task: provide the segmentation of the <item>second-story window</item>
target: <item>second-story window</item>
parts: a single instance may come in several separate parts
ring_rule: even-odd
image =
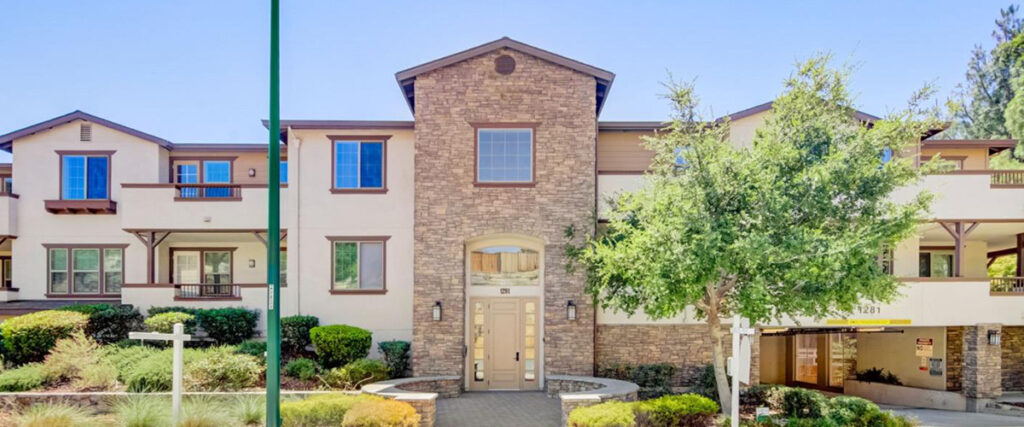
[[[231,183],[231,162],[226,160],[218,160],[214,161],[203,161],[204,175],[204,182],[208,184],[227,184]],[[227,187],[213,187],[204,189],[206,197],[229,197],[231,194],[231,189]]]
[[[288,164],[287,160],[282,160],[280,163],[280,172],[279,179],[281,184],[288,184]]]
[[[352,191],[385,190],[386,158],[384,141],[351,140],[333,139],[333,189],[342,192]]]
[[[490,184],[525,184],[532,183],[534,177],[533,128],[478,128],[477,133],[477,156],[476,179],[477,183]]]
[[[109,155],[61,155],[61,199],[66,200],[109,199],[110,159]]]

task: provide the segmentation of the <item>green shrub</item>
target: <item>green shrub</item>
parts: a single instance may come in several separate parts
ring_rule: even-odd
[[[342,367],[332,369],[326,372],[322,378],[323,382],[331,388],[350,390],[355,390],[360,388],[364,385],[388,379],[388,368],[386,364],[378,360],[372,359],[358,359]]]
[[[317,374],[317,367],[314,361],[306,358],[297,358],[288,362],[285,367],[285,375],[305,381],[313,380]]]
[[[783,394],[783,404],[782,411],[787,417],[804,418],[821,418],[827,415],[829,407],[828,400],[824,395],[817,391],[800,388],[789,388]]]
[[[127,427],[162,427],[167,425],[169,420],[168,400],[152,396],[136,395],[126,397],[117,401],[113,406],[113,412],[116,416],[120,426]]]
[[[215,391],[236,390],[256,386],[262,377],[264,370],[264,366],[258,358],[243,354],[235,354],[229,347],[217,347],[202,351],[185,369],[185,384],[188,389],[199,391]]]
[[[785,427],[849,427],[847,426],[838,426],[829,418],[789,418],[786,422]],[[870,427],[883,427],[881,426],[871,425]]]
[[[80,313],[51,310],[46,310],[27,314],[6,320],[2,329],[5,358],[15,364],[42,361],[59,339],[66,338],[76,331],[83,331],[88,319],[86,315]]]
[[[151,317],[160,314],[169,312],[186,313],[191,314],[194,316],[200,309],[190,307],[174,306],[169,306],[167,307],[150,307],[147,311],[147,315]]]
[[[142,360],[160,352],[160,350],[151,347],[141,346],[122,347],[118,346],[109,346],[104,348],[104,360],[113,366],[117,370],[120,381],[125,382],[124,374],[132,369],[138,363]]]
[[[668,395],[638,403],[636,413],[637,425],[647,427],[674,427],[707,426],[711,424],[719,410],[718,404],[708,398],[695,394],[682,394],[680,395]]]
[[[355,403],[345,414],[341,423],[342,427],[417,427],[421,418],[409,403],[388,399],[386,400],[366,400]]]
[[[233,405],[235,417],[241,424],[248,426],[255,426],[264,425],[265,413],[266,405],[264,397],[258,396],[239,396],[234,400]]]
[[[829,408],[828,417],[834,421],[836,425],[842,426],[853,425],[855,421],[862,419],[871,413],[880,411],[879,407],[874,403],[862,398],[850,396],[838,396],[828,400]]]
[[[155,332],[166,333],[173,333],[173,326],[177,323],[182,323],[185,327],[185,332],[190,334],[194,333],[195,325],[195,318],[192,314],[180,312],[165,312],[146,318],[144,322],[146,326],[147,330]]]
[[[230,411],[222,401],[214,399],[208,396],[201,397],[192,397],[183,401],[181,419],[176,427],[223,427],[233,425]]]
[[[117,380],[117,372],[115,368],[104,360],[104,354],[101,346],[81,332],[75,332],[71,337],[58,340],[51,352],[46,357],[44,363],[49,378],[56,380],[71,380],[73,388],[78,391],[101,391],[108,390],[116,386]]]
[[[170,391],[172,383],[172,372],[170,368],[173,361],[173,356],[170,350],[163,350],[144,355],[140,354],[140,358],[127,365],[123,370],[119,369],[119,377],[130,392],[151,392]]]
[[[80,407],[63,404],[35,404],[13,417],[15,425],[19,427],[78,427],[93,424],[93,422],[88,411]]]
[[[43,387],[49,380],[46,369],[42,364],[36,363],[30,363],[17,368],[5,370],[0,373],[0,392],[18,392],[34,390]]]
[[[235,349],[235,353],[248,355],[256,357],[262,360],[265,359],[267,348],[267,343],[264,341],[252,340],[248,340],[239,344]]]
[[[779,411],[782,409],[783,395],[787,387],[774,384],[757,384],[741,391],[740,398],[741,405],[760,407],[767,407],[772,410]]]
[[[918,424],[904,417],[902,417],[889,412],[880,410],[875,412],[869,412],[858,420],[858,426],[879,427],[913,427]]]
[[[128,332],[140,330],[143,325],[143,316],[138,310],[129,305],[95,304],[77,304],[61,308],[61,310],[78,312],[87,315],[89,319],[84,332],[101,344],[111,344],[128,338]]]
[[[409,353],[411,345],[408,341],[385,341],[378,343],[378,348],[382,354],[389,370],[389,374],[391,378],[399,378],[404,377],[409,367]]]
[[[242,308],[221,308],[217,309],[210,309],[196,310],[195,317],[198,324],[206,333],[209,338],[220,344],[236,345],[255,336],[257,322],[259,318],[259,312]]]
[[[358,402],[368,400],[379,400],[380,398],[367,395],[338,394],[328,394],[316,395],[303,400],[281,402],[280,413],[282,420],[282,425],[292,427],[332,427],[340,425],[345,413]]]
[[[635,424],[635,417],[634,410],[636,403],[613,401],[609,401],[595,405],[577,408],[571,411],[568,417],[568,427],[633,427]]]
[[[642,399],[654,398],[671,393],[672,378],[676,369],[670,364],[645,364],[639,365],[617,364],[610,364],[598,367],[598,376],[633,382],[639,386],[638,397]]]
[[[281,318],[282,353],[289,355],[294,355],[302,353],[311,344],[310,335],[310,330],[315,327],[319,326],[319,319],[314,316],[308,316],[296,315]]]
[[[366,357],[372,344],[372,334],[364,329],[347,325],[331,325],[329,326],[318,326],[310,330],[310,336],[321,365],[327,368],[339,367],[358,359]]]
[[[691,389],[691,392],[704,396],[716,402],[721,402],[718,395],[717,382],[715,376],[713,364],[708,364],[699,372]],[[728,381],[731,383],[731,377],[727,376]]]
[[[896,375],[883,369],[873,367],[863,371],[856,372],[855,376],[858,381],[879,383],[895,385],[902,385],[902,383]]]

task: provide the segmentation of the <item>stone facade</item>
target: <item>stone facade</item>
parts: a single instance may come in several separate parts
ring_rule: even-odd
[[[464,367],[465,321],[465,240],[498,233],[512,233],[544,239],[544,362],[545,373],[592,375],[594,310],[583,292],[584,283],[582,273],[568,274],[564,266],[564,230],[571,225],[590,228],[595,205],[596,83],[593,77],[510,49],[502,49],[417,75],[415,82],[415,177],[414,318],[412,360],[415,375],[462,375]],[[527,187],[475,187],[475,131],[472,123],[534,123],[535,185]],[[494,59],[505,53],[516,60],[515,71],[507,75],[496,73]],[[436,301],[442,301],[443,321],[431,322],[431,309]],[[565,307],[569,299],[577,304],[577,321],[566,320]]]
[[[1000,331],[1001,327],[999,324],[981,324],[965,327],[963,335],[963,367],[962,371],[963,385],[963,393],[966,397],[976,399],[990,399],[1000,396],[1002,391],[1002,377],[1001,366],[1002,352],[999,346],[989,345],[988,340],[989,331]]]
[[[1005,391],[1024,391],[1024,327],[1020,326],[1007,327],[1005,325],[1002,329],[1002,335],[1001,339],[1002,345],[1002,389]]]
[[[630,364],[667,363],[677,367],[673,380],[673,386],[692,386],[706,365],[712,363],[712,349],[711,338],[705,325],[655,324],[626,324],[610,325],[606,324],[597,326],[596,351],[596,362],[598,366],[613,364]],[[752,384],[758,384],[760,370],[759,337],[754,337],[752,342],[751,357],[751,376]],[[731,354],[731,335],[727,331],[722,339],[727,357]]]
[[[963,327],[946,327],[946,343],[947,347],[946,352],[946,391],[959,391],[962,389],[963,351]]]

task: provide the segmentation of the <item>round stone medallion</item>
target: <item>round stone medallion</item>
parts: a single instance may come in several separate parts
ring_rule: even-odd
[[[500,74],[507,75],[511,74],[515,70],[516,64],[515,59],[508,55],[501,55],[494,60],[495,67],[495,71]]]

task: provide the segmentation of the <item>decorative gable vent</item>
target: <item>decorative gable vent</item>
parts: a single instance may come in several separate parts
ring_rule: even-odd
[[[92,140],[92,128],[90,123],[82,123],[80,126],[80,141],[84,142],[88,142]]]

